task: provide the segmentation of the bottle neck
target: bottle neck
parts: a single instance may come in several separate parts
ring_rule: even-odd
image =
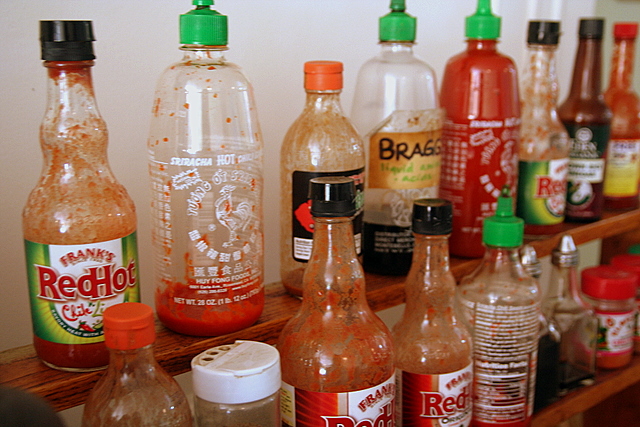
[[[448,235],[427,235],[414,233],[414,244],[412,264],[406,280],[406,298],[407,310],[418,310],[423,311],[428,315],[447,310],[451,313],[455,291],[455,280],[450,272]]]
[[[612,58],[610,77],[610,88],[615,88],[620,89],[631,90],[633,81],[634,52],[635,46],[635,39],[615,39],[614,48]]]
[[[591,99],[599,97],[602,91],[601,82],[601,53],[602,39],[581,38],[579,43],[575,61],[572,80],[569,97],[584,99]]]
[[[522,98],[528,101],[522,104],[525,107],[529,105],[543,107],[549,110],[554,109],[557,101],[558,93],[558,84],[555,54],[558,46],[552,45],[540,45],[530,44],[527,51],[527,62],[522,81]]]
[[[47,106],[46,117],[60,116],[60,118],[71,119],[76,115],[82,113],[99,117],[95,97],[92,80],[91,70],[95,61],[45,61],[44,65],[47,69],[48,76],[47,91]]]
[[[379,42],[381,49],[381,53],[383,56],[392,55],[413,55],[413,50],[414,42],[400,42],[384,41]]]
[[[493,52],[497,52],[497,40],[493,39],[473,39],[471,38],[466,40],[467,46],[467,51],[480,51]]]
[[[491,274],[508,274],[512,276],[515,275],[519,277],[530,277],[521,262],[519,251],[519,247],[503,247],[486,245],[486,249],[481,267]]]
[[[109,349],[110,358],[109,361],[108,369],[119,373],[119,374],[136,371],[142,369],[147,370],[151,367],[157,364],[153,351],[153,345],[148,345],[141,348],[129,350],[125,350]]]
[[[304,110],[318,114],[323,113],[333,113],[343,115],[340,99],[341,90],[330,90],[324,91],[306,90],[306,101]]]
[[[181,45],[179,50],[183,51],[183,62],[191,62],[195,65],[206,63],[207,64],[224,64],[226,60],[223,53],[228,50],[227,46],[185,45]]]

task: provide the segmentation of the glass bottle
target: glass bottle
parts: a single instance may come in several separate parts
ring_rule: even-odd
[[[239,67],[225,59],[224,53],[227,49],[227,17],[209,8],[213,0],[193,0],[196,9],[180,16],[180,49],[184,54],[182,60],[168,67],[160,77],[156,89],[148,142],[150,181],[152,197],[151,212],[154,261],[155,304],[158,316],[163,324],[174,331],[190,335],[215,336],[240,330],[253,324],[262,312],[264,305],[263,226],[262,198],[263,188],[263,144],[251,85]]]
[[[452,202],[440,199],[419,199],[414,202],[412,228],[415,239],[412,265],[405,283],[406,306],[401,318],[393,329],[397,383],[397,403],[399,425],[416,426],[448,426],[457,427],[470,425],[472,405],[471,385],[473,377],[470,333],[460,321],[454,308],[456,282],[449,266],[448,238],[452,227]]]
[[[512,59],[500,53],[497,49],[501,19],[492,14],[490,0],[479,0],[476,13],[466,18],[466,50],[449,59],[445,67],[440,93],[440,104],[446,111],[442,140],[442,168],[439,197],[452,201],[454,209],[453,230],[450,240],[450,250],[453,255],[464,257],[481,257],[484,252],[482,241],[482,220],[494,213],[496,200],[505,184],[515,191],[517,185],[520,106],[516,65]]]
[[[527,273],[521,263],[518,251],[522,244],[524,224],[522,219],[513,216],[513,202],[508,189],[504,188],[499,198],[495,215],[485,219],[483,226],[483,241],[486,247],[486,252],[480,264],[474,272],[462,279],[457,289],[456,298],[471,328],[474,368],[474,401],[472,426],[496,426],[523,427],[530,423],[533,410],[535,382],[535,371],[540,325],[540,297],[537,281]],[[510,405],[510,411],[504,411],[504,405]]]
[[[389,13],[379,19],[380,54],[363,64],[358,74],[352,109],[351,120],[365,140],[368,160],[363,233],[363,263],[365,271],[380,274],[405,275],[409,270],[412,258],[413,238],[411,231],[411,213],[414,199],[437,197],[441,163],[440,152],[443,112],[439,107],[436,78],[432,68],[413,54],[416,34],[416,18],[406,13],[404,0],[391,0]]]
[[[521,81],[521,115],[518,186],[516,206],[516,215],[525,221],[525,235],[530,236],[552,235],[560,231],[564,218],[566,198],[567,175],[570,145],[568,135],[558,116],[556,109],[558,86],[555,57],[560,35],[560,23],[553,21],[530,21],[528,29],[528,40],[527,59]]]
[[[309,61],[304,64],[304,85],[306,93],[306,101],[303,111],[290,127],[285,135],[281,148],[281,201],[280,266],[281,280],[286,290],[293,295],[302,296],[302,277],[310,256],[313,238],[313,221],[309,211],[310,203],[308,196],[309,180],[315,177],[328,176],[349,176],[355,179],[358,193],[363,197],[364,183],[365,154],[363,141],[349,120],[342,111],[340,96],[343,85],[343,63],[335,61]],[[357,255],[361,255],[362,219],[362,210],[354,219],[353,225]]]
[[[605,206],[610,209],[630,209],[638,207],[638,200],[640,173],[640,99],[633,88],[633,72],[635,49],[635,41],[638,30],[638,22],[619,22],[614,24],[614,47],[611,62],[611,68],[609,86],[603,95],[606,103],[612,111],[611,136],[608,147],[604,186]]]
[[[359,211],[354,180],[346,177],[321,177],[310,180],[311,215],[315,218],[312,254],[303,277],[304,296],[299,310],[282,330],[277,347],[280,351],[282,375],[282,426],[292,426],[304,419],[308,425],[325,425],[322,417],[330,417],[335,425],[375,425],[394,426],[395,378],[393,346],[390,331],[370,308],[366,298],[364,272],[356,255],[351,219]]]
[[[109,307],[104,313],[105,335],[106,344],[110,352],[109,367],[91,391],[86,401],[82,421],[82,427],[191,427],[193,423],[190,406],[184,393],[177,383],[156,361],[153,352],[153,344],[155,340],[155,327],[152,307],[139,303],[124,303]]]
[[[107,153],[108,137],[106,125],[98,110],[93,88],[91,69],[94,64],[92,21],[40,21],[42,56],[48,75],[46,112],[40,127],[40,143],[44,158],[43,173],[28,197],[22,216],[35,350],[41,360],[50,367],[70,371],[88,371],[103,368],[108,364],[109,355],[104,343],[102,313],[107,306],[122,302],[140,300],[136,235],[137,224],[135,207],[125,188],[116,180],[109,166]]]
[[[604,25],[604,19],[581,19],[579,29],[579,42],[574,65],[571,86],[567,98],[558,108],[558,113],[571,139],[566,208],[565,215],[567,221],[589,222],[600,219],[604,206],[603,183],[605,175],[605,156],[610,134],[611,112],[605,103],[601,87],[601,49]]]

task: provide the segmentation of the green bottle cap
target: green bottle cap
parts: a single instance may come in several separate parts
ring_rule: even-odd
[[[405,0],[391,0],[390,6],[391,12],[379,19],[379,38],[381,42],[386,42],[390,41],[397,42],[413,42],[416,37],[416,23],[417,19],[409,14],[405,13]]]
[[[223,15],[209,7],[214,4],[214,0],[192,0],[192,4],[197,7],[185,14],[180,15],[180,44],[186,44],[216,46],[226,46],[228,42],[227,16]]]
[[[502,190],[497,202],[497,208],[494,216],[485,218],[483,225],[483,243],[489,246],[506,247],[513,248],[521,246],[523,242],[524,226],[524,221],[514,215],[513,206],[513,201],[509,194],[509,187],[505,186]]]
[[[467,17],[466,20],[466,38],[477,39],[497,39],[500,37],[501,25],[501,18],[492,14],[491,8],[491,0],[478,0],[478,6],[475,14]]]

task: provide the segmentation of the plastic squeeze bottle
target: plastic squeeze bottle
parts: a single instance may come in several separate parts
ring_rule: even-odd
[[[379,19],[380,54],[365,63],[358,74],[351,116],[353,123],[365,140],[368,160],[363,235],[363,263],[365,271],[382,274],[406,274],[411,264],[413,243],[413,236],[411,232],[411,216],[413,200],[428,197],[437,197],[440,174],[440,156],[443,111],[439,107],[435,74],[432,68],[413,54],[416,35],[416,18],[406,13],[404,0],[391,0],[391,12]]]
[[[490,0],[479,0],[476,13],[466,18],[467,50],[449,59],[446,65],[440,95],[441,106],[447,111],[443,129],[442,168],[439,196],[453,202],[453,230],[450,240],[451,254],[464,257],[481,257],[485,251],[482,245],[482,220],[495,212],[495,202],[505,184],[515,191],[517,179],[520,114],[520,105],[516,67],[512,59],[499,53],[497,49],[501,20],[491,13]]]
[[[304,64],[304,83],[306,98],[304,109],[287,131],[281,147],[281,224],[280,270],[282,283],[288,292],[297,296],[302,296],[302,279],[305,268],[310,258],[314,230],[308,195],[310,178],[326,176],[348,176],[354,178],[361,203],[364,189],[365,152],[363,142],[348,118],[344,115],[340,102],[340,96],[343,86],[343,63],[336,61],[309,61]],[[361,254],[362,228],[362,210],[359,210],[354,220],[353,228],[357,255]]]
[[[157,85],[148,142],[150,179],[152,194],[152,234],[154,254],[155,303],[159,319],[169,328],[180,333],[203,336],[221,335],[248,327],[258,319],[264,307],[263,234],[262,195],[263,191],[263,144],[251,85],[239,67],[225,59],[224,53],[227,49],[227,17],[209,8],[212,0],[193,0],[196,9],[180,16],[180,43],[184,55],[182,60],[168,67],[161,76]]]
[[[471,391],[473,378],[470,334],[457,315],[454,305],[456,281],[449,267],[448,237],[452,227],[452,202],[440,199],[419,199],[414,202],[412,228],[415,238],[413,262],[405,283],[406,306],[401,319],[393,329],[397,383],[398,415],[399,425],[414,426],[469,426],[471,421],[472,401]]]
[[[111,306],[104,312],[105,340],[110,352],[109,364],[106,371],[93,388],[86,401],[82,420],[82,427],[117,427],[121,426],[158,427],[191,427],[193,423],[190,406],[184,393],[176,381],[156,361],[153,352],[153,344],[155,340],[155,327],[152,307],[139,303],[124,303]]]
[[[40,36],[44,66],[47,70],[47,107],[40,129],[40,142],[44,159],[43,172],[37,184],[28,197],[22,215],[35,350],[42,361],[50,367],[71,371],[88,371],[106,367],[110,358],[104,343],[102,314],[107,307],[122,302],[140,300],[136,235],[137,224],[135,206],[124,187],[114,177],[109,166],[107,154],[108,135],[106,125],[98,110],[93,88],[91,69],[94,64],[92,21],[40,21]]]
[[[384,324],[369,307],[366,297],[363,269],[356,255],[352,227],[352,218],[357,212],[356,191],[353,179],[342,177],[322,177],[311,179],[310,186],[311,213],[314,219],[314,232],[312,253],[303,278],[304,295],[300,309],[284,327],[277,345],[281,357],[282,385],[281,405],[282,426],[307,425],[327,425],[326,420],[331,418],[331,426],[353,426],[358,425],[395,426],[395,368],[391,334]]]
[[[530,21],[528,29],[528,40],[527,59],[521,81],[521,111],[522,115],[519,152],[519,169],[516,214],[525,221],[525,234],[530,236],[551,235],[560,231],[564,220],[570,143],[567,132],[558,116],[556,108],[558,85],[556,70],[556,52],[560,35],[560,23],[553,21]]]
[[[605,102],[612,111],[611,132],[606,162],[604,186],[605,206],[610,209],[629,209],[638,207],[638,186],[640,178],[640,99],[633,88],[633,72],[635,48],[635,42],[638,31],[638,22],[619,22],[614,24],[614,47],[611,62],[611,68],[609,86],[604,94]]]
[[[523,241],[523,220],[513,215],[513,202],[509,195],[509,190],[505,188],[499,198],[495,215],[485,218],[483,228],[483,241],[486,246],[486,252],[480,264],[474,272],[462,279],[457,289],[456,297],[471,328],[474,365],[474,400],[472,425],[481,427],[492,426],[522,427],[530,424],[534,401],[535,380],[540,323],[540,294],[537,281],[526,272],[521,262],[518,251]],[[509,412],[503,408],[509,404]]]

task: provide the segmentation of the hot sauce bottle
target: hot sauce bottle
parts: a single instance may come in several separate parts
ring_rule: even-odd
[[[442,140],[442,165],[439,197],[453,201],[453,230],[450,240],[450,250],[453,255],[465,257],[481,257],[485,251],[482,245],[482,220],[495,212],[495,202],[505,184],[512,190],[516,190],[520,115],[520,102],[518,92],[517,70],[512,59],[499,53],[497,49],[501,20],[491,12],[490,0],[479,0],[476,13],[466,19],[467,50],[449,59],[446,65],[440,92],[440,104],[446,111]]]
[[[40,26],[43,59],[48,75],[46,112],[40,128],[40,140],[44,158],[43,173],[28,198],[23,211],[23,223],[35,350],[43,362],[50,367],[72,371],[90,371],[106,366],[110,355],[104,343],[102,313],[108,307],[118,303],[139,301],[139,289],[135,207],[125,188],[117,182],[110,169],[107,156],[108,135],[106,125],[98,111],[92,84],[91,69],[94,64],[92,23],[88,21],[41,21]]]
[[[450,202],[442,199],[419,199],[414,202],[412,228],[415,239],[412,265],[405,283],[406,295],[406,307],[400,320],[393,329],[397,383],[398,417],[399,425],[420,427],[467,426],[471,423],[472,396],[471,392],[473,375],[470,334],[455,313],[454,302],[456,283],[449,266],[448,238],[452,227],[452,206]]]
[[[395,426],[395,375],[391,334],[385,325],[368,306],[365,290],[364,273],[356,255],[351,220],[357,213],[362,202],[357,197],[353,179],[342,177],[312,178],[310,186],[311,213],[314,219],[313,250],[303,278],[304,295],[300,309],[282,330],[277,347],[280,351],[282,376],[282,426],[353,426],[358,425]]]

